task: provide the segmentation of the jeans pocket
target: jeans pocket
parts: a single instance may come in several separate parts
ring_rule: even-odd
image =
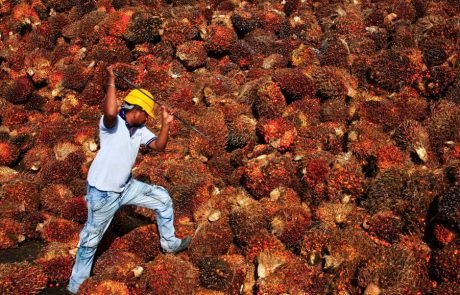
[[[87,194],[86,199],[91,210],[94,211],[100,210],[103,206],[107,203],[108,193],[103,191],[100,191],[94,188],[90,188],[88,191],[88,196]]]

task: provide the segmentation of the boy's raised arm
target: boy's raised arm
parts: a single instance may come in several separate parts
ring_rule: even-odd
[[[106,128],[111,128],[115,125],[117,118],[118,108],[116,98],[115,77],[112,66],[108,66],[107,69],[109,77],[108,78],[107,88],[104,105],[103,111],[104,111],[103,123]]]

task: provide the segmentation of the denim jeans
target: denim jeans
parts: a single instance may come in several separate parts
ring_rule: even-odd
[[[124,205],[135,205],[148,208],[155,211],[160,237],[160,243],[163,250],[170,252],[177,248],[180,244],[181,240],[175,236],[174,221],[172,201],[166,189],[160,186],[150,185],[131,178],[121,193],[104,191],[100,191],[94,187],[88,185],[86,198],[88,207],[88,216],[87,221],[80,234],[80,238],[75,262],[67,289],[72,293],[76,293],[83,281],[89,277],[97,247],[117,210]]]

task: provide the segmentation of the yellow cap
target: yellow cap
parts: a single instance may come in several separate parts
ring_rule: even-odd
[[[140,106],[150,117],[154,118],[153,109],[153,108],[155,104],[151,97],[153,97],[153,95],[148,91],[144,89],[140,89],[143,91],[137,90],[139,89],[135,89],[131,91],[130,91],[126,97],[124,99],[125,102],[134,105]]]

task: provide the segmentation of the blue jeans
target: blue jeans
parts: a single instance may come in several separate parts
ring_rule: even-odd
[[[155,211],[160,237],[160,243],[163,250],[170,252],[177,248],[180,244],[181,240],[175,236],[174,221],[172,201],[166,189],[160,186],[150,185],[131,178],[121,193],[105,191],[101,191],[91,186],[87,185],[87,194],[86,198],[88,207],[88,216],[87,221],[81,232],[76,259],[67,289],[72,293],[76,293],[83,281],[89,277],[97,247],[117,210],[124,205],[135,205],[148,208]]]

